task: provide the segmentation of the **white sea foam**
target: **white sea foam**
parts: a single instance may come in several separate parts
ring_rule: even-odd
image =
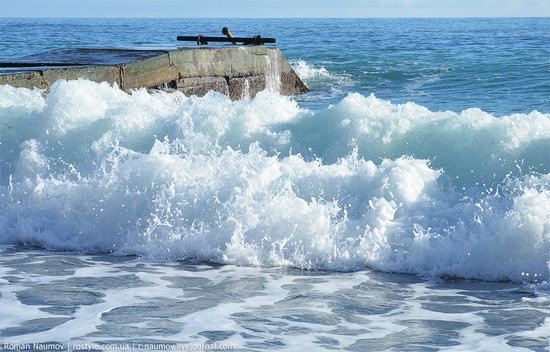
[[[322,66],[318,67],[310,64],[303,60],[298,60],[290,62],[296,73],[304,80],[321,77],[328,78],[332,77],[328,70]]]
[[[320,87],[330,87],[330,90],[341,91],[342,87],[348,86],[352,83],[352,79],[348,74],[342,73],[335,73],[331,72],[324,67],[319,65],[314,65],[302,60],[290,61],[290,63],[294,70],[303,81],[311,88],[315,91]]]
[[[547,154],[550,144],[550,116],[536,112],[498,118],[478,110],[435,113],[413,103],[400,105],[353,93],[334,106],[316,112],[300,109],[292,99],[264,91],[252,100],[234,102],[215,92],[201,98],[184,96],[179,93],[150,93],[141,89],[129,95],[112,86],[81,80],[56,83],[47,98],[29,90],[0,86],[0,243],[29,242],[55,249],[96,250],[140,254],[154,258],[173,259],[190,258],[243,265],[281,265],[330,270],[353,270],[370,267],[382,270],[433,275],[452,275],[490,280],[542,281],[550,279],[550,161]]]

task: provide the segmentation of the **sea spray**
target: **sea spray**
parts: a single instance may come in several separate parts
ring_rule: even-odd
[[[202,98],[186,97],[179,93],[149,93],[144,89],[127,94],[113,86],[80,80],[56,83],[47,97],[29,90],[0,86],[0,157],[2,174],[0,193],[0,241],[4,243],[31,243],[54,249],[88,250],[141,255],[169,260],[191,259],[243,265],[282,266],[343,271],[371,268],[428,275],[449,275],[490,280],[542,281],[550,279],[550,161],[545,153],[550,145],[550,116],[539,113],[496,117],[473,108],[462,113],[434,112],[413,103],[398,105],[369,96],[351,94],[336,105],[319,111],[301,110],[292,99],[264,91],[252,100],[234,102],[213,92]]]
[[[296,73],[300,76],[301,79],[306,80],[310,80],[314,78],[329,78],[334,77],[325,67],[321,66],[314,66],[310,64],[303,60],[295,60],[290,62]]]
[[[314,65],[302,60],[293,60],[289,62],[294,70],[300,77],[312,90],[314,97],[316,93],[322,94],[326,94],[328,89],[331,93],[342,92],[345,88],[353,85],[354,81],[350,74],[344,72],[334,73],[336,72],[331,72],[321,65]],[[308,99],[308,96],[300,98]]]

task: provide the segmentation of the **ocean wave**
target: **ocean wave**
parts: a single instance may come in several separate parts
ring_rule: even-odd
[[[318,111],[302,110],[293,99],[264,91],[252,100],[234,102],[215,92],[201,98],[187,97],[180,93],[150,93],[143,89],[127,94],[110,85],[81,80],[56,82],[47,98],[38,91],[0,86],[0,243],[35,243],[51,249],[87,250],[140,255],[163,260],[195,259],[243,265],[282,266],[343,271],[371,268],[386,271],[482,279],[538,282],[550,279],[550,161],[546,153],[550,146],[550,116],[536,112],[497,118],[476,108],[460,112],[434,112],[413,103],[398,105],[370,96],[351,94],[334,106]]]
[[[320,77],[324,78],[328,78],[332,77],[328,70],[322,66],[318,67],[313,65],[308,64],[305,60],[296,60],[291,62],[292,67],[295,71],[302,79],[307,80],[314,78]]]
[[[316,87],[329,86],[335,89],[340,89],[344,86],[350,86],[353,82],[349,74],[341,73],[335,73],[331,72],[321,65],[314,65],[302,60],[292,60],[290,63],[294,70],[303,81],[310,87]]]

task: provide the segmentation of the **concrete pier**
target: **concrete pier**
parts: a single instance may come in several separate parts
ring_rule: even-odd
[[[203,95],[212,90],[225,94],[235,100],[254,97],[258,92],[266,89],[286,95],[307,92],[308,88],[297,75],[279,49],[266,46],[232,46],[191,48],[175,50],[132,50],[110,49],[64,49],[26,56],[19,59],[14,63],[0,65],[0,84],[7,84],[17,87],[36,88],[48,91],[52,84],[59,79],[69,80],[83,78],[98,82],[116,83],[122,90],[127,91],[139,88],[164,89],[177,89],[188,95]]]

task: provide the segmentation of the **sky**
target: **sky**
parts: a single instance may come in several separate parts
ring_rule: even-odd
[[[272,18],[305,17],[505,17],[550,17],[550,0],[0,0],[0,17],[137,17],[220,18]]]

